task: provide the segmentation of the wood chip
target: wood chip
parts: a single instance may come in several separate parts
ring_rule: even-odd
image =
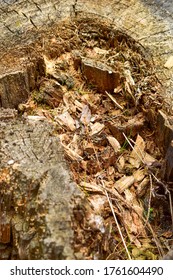
[[[40,116],[28,115],[27,118],[28,120],[33,122],[42,121],[46,120],[46,117],[42,116]]]
[[[105,125],[97,122],[92,125],[91,126],[91,131],[90,135],[92,136],[99,133],[104,129]]]
[[[110,144],[113,148],[115,152],[116,153],[120,151],[121,147],[121,146],[117,139],[111,136],[107,136],[107,138]]]
[[[151,164],[157,161],[157,160],[149,154],[145,152],[143,160],[144,160],[145,164],[149,165],[147,166],[153,165]]]
[[[63,113],[57,116],[56,116],[55,120],[56,120],[61,123],[61,124],[66,126],[72,131],[74,131],[76,129],[75,122],[71,116],[68,112],[69,111],[67,111]]]
[[[84,105],[86,106],[83,106],[82,112],[80,120],[84,125],[88,125],[90,123],[91,117],[91,111],[88,105]]]
[[[138,169],[138,170],[133,173],[133,175],[136,183],[137,182],[141,182],[144,178],[146,174],[146,173],[145,169]]]
[[[143,196],[144,194],[145,196],[146,191],[146,187],[149,186],[149,179],[148,178],[144,178],[138,186],[137,189],[136,193],[139,198]]]
[[[166,62],[164,66],[166,68],[171,69],[173,66],[173,56],[170,56]]]
[[[74,151],[67,146],[62,143],[61,143],[64,148],[64,149],[66,153],[69,157],[70,158],[73,160],[75,160],[80,161],[84,159],[78,154],[76,154],[78,153]]]
[[[131,153],[129,159],[130,164],[134,167],[139,168],[142,162],[145,148],[146,145],[143,139],[140,135],[138,135],[136,140],[134,148]]]
[[[94,184],[95,183],[89,183],[82,181],[80,184],[81,187],[84,188],[85,191],[90,192],[104,194],[102,186]]]
[[[94,47],[94,52],[95,50],[96,54],[103,55],[105,55],[109,53],[109,52],[110,51],[106,50],[96,47]]]
[[[135,180],[134,176],[125,176],[123,177],[117,181],[116,182],[114,185],[114,186],[118,191],[120,194],[124,192],[124,190],[130,187],[131,186],[132,186],[135,181]]]

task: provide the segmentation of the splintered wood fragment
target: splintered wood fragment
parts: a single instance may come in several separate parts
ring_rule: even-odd
[[[44,58],[45,63],[46,67],[46,72],[47,76],[48,74],[53,76],[55,72],[56,62],[55,60],[50,60],[45,56],[43,56]]]
[[[84,159],[79,155],[78,155],[76,151],[75,153],[75,151],[71,149],[67,146],[62,143],[61,143],[64,148],[64,149],[66,153],[69,157],[70,158],[73,160],[79,160],[80,161]]]
[[[133,173],[133,174],[135,181],[135,182],[139,182],[143,180],[146,174],[146,173],[145,169],[138,169],[138,170]]]
[[[117,163],[116,161],[117,167],[119,172],[123,171],[123,170],[125,166],[125,160],[124,156],[121,156],[117,161]]]
[[[106,91],[105,92],[107,95],[114,103],[119,109],[123,110],[123,108],[116,100],[113,96]]]
[[[67,126],[71,131],[74,131],[76,129],[75,122],[69,113],[67,111],[61,114],[56,117],[56,120],[63,125]]]
[[[89,124],[91,119],[91,111],[88,105],[87,105],[83,106],[83,107],[81,116],[80,121],[85,125]]]
[[[140,167],[141,163],[146,164],[148,166],[152,165],[152,163],[156,162],[156,159],[146,152],[145,151],[145,147],[146,145],[143,139],[140,135],[138,135],[134,146],[129,158],[129,161],[132,166],[138,168]]]
[[[33,122],[44,121],[46,120],[46,117],[42,116],[39,116],[35,115],[37,116],[33,115],[29,115],[26,117],[29,122]]]
[[[97,122],[95,123],[91,126],[91,131],[90,135],[92,136],[99,133],[104,129],[105,125]]]
[[[5,108],[15,108],[21,103],[26,102],[29,96],[29,94],[36,86],[39,77],[45,75],[45,64],[43,58],[37,54],[32,53],[30,59],[26,59],[28,55],[24,49],[19,50],[18,49],[8,52],[1,57],[1,63],[3,66],[0,70],[0,88],[1,106]],[[12,59],[13,63],[9,63]]]
[[[173,56],[170,56],[166,62],[164,66],[166,68],[171,69],[173,66]]]
[[[77,100],[76,99],[74,103],[75,105],[79,111],[83,111],[82,110],[84,106],[84,104],[83,104]]]
[[[136,140],[135,145],[130,155],[129,160],[130,164],[134,167],[139,168],[141,164],[143,161],[143,157],[146,144],[145,143],[143,139],[140,135],[138,135]]]
[[[123,176],[122,178],[117,181],[116,182],[114,185],[114,186],[118,191],[120,194],[124,192],[124,190],[128,188],[133,185],[133,184],[135,181],[135,180],[134,176]]]
[[[38,98],[40,98],[41,102],[46,104],[53,108],[56,107],[58,107],[59,103],[63,100],[63,97],[64,93],[62,88],[60,84],[56,81],[52,79],[43,79],[45,80],[41,81],[39,89]]]
[[[0,223],[0,243],[5,244],[10,243],[11,239],[11,228],[10,223]]]
[[[118,87],[120,84],[120,74],[118,70],[119,69],[115,69],[99,61],[93,59],[87,58],[82,58],[81,63],[81,69],[83,74],[89,83],[90,83],[97,87],[98,90],[102,92],[105,92],[105,90],[112,92],[114,91],[114,88]]]
[[[109,51],[107,50],[96,47],[94,47],[94,51],[98,54],[101,55],[105,55],[109,53]]]
[[[149,179],[148,178],[144,178],[138,186],[137,189],[136,193],[139,198],[143,196],[146,192],[146,188],[149,184]]]
[[[111,136],[107,136],[107,138],[110,144],[113,148],[116,154],[118,151],[120,151],[121,147],[121,146],[117,139]]]
[[[153,165],[151,164],[157,161],[157,160],[152,156],[146,152],[145,151],[144,158],[143,159],[145,164],[148,166]]]
[[[102,186],[94,184],[95,183],[89,183],[82,181],[84,182],[79,183],[81,184],[79,185],[85,189],[85,191],[90,192],[103,194],[104,196],[104,193],[102,187]]]

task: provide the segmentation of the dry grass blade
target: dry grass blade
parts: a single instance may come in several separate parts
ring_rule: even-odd
[[[127,201],[114,189],[113,191],[108,189],[107,189],[110,193],[118,198],[122,203],[124,205],[135,212],[143,222],[145,226],[146,225],[147,226],[153,237],[153,239],[156,245],[160,256],[163,256],[164,253],[161,245],[159,240],[156,235],[152,227],[148,221],[138,212],[132,204]]]
[[[118,222],[118,221],[115,214],[112,204],[106,189],[104,185],[104,182],[102,181],[101,180],[103,188],[105,192],[106,196],[108,200],[109,205],[111,209],[113,216],[119,232],[121,238],[125,249],[127,253],[129,261],[130,259],[131,261],[131,257],[130,255],[127,247],[123,236],[119,225]]]
[[[124,110],[122,106],[117,102],[113,96],[106,91],[105,92],[109,98],[113,101],[116,106],[123,111]]]
[[[148,204],[148,208],[146,221],[148,222],[149,221],[151,206],[151,202],[152,188],[152,178],[150,174],[149,173],[150,185],[149,200]]]
[[[123,131],[123,135],[126,140],[132,149],[136,154],[139,158],[144,165],[145,163],[142,158],[138,153],[131,143]]]

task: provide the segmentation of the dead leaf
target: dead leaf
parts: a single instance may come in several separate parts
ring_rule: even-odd
[[[153,164],[152,163],[156,162],[157,160],[149,154],[145,152],[143,160],[144,160],[145,164],[149,166]]]
[[[91,126],[91,131],[90,135],[92,136],[99,133],[104,129],[105,125],[97,122],[92,125]]]
[[[107,138],[110,144],[113,148],[115,152],[116,153],[120,151],[121,147],[121,146],[117,139],[112,136],[107,136]]]
[[[129,159],[130,164],[134,167],[139,168],[143,160],[144,153],[145,147],[145,143],[142,137],[138,134],[135,144],[134,148],[131,153]]]
[[[55,121],[56,120],[62,124],[60,125],[64,125],[66,126],[72,131],[74,131],[76,129],[75,122],[71,116],[68,112],[68,111],[65,112],[55,117]]]
[[[91,193],[89,197],[88,196],[88,200],[89,200],[91,204],[94,209],[94,212],[97,213],[101,213],[101,211],[104,211],[105,207],[105,202],[106,204],[107,200],[106,196],[102,193],[98,194],[93,192],[93,196]],[[101,195],[102,194],[104,195]]]
[[[125,165],[125,160],[124,156],[122,156],[118,159],[117,164],[118,169],[120,172],[124,169]]]
[[[85,105],[84,107],[83,105],[82,112],[80,120],[84,125],[88,125],[90,123],[91,117],[91,111],[88,105]]]
[[[101,233],[105,233],[104,219],[103,219],[101,215],[97,215],[94,213],[90,213],[89,218],[88,216],[88,221],[89,225],[92,230],[100,230]]]

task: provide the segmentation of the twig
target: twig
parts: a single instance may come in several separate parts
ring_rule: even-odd
[[[116,194],[119,200],[123,202],[126,207],[127,207],[135,212],[138,216],[144,223],[144,225],[146,225],[149,229],[151,232],[153,236],[154,241],[158,249],[158,251],[161,257],[164,253],[162,248],[160,242],[157,237],[149,222],[140,214],[139,213],[135,208],[136,207],[134,207],[125,200],[122,196],[118,194],[118,191]],[[113,193],[110,189],[108,191],[115,196],[115,189]]]
[[[130,255],[127,247],[123,236],[117,219],[113,208],[112,203],[109,197],[106,189],[104,185],[104,182],[101,180],[103,188],[105,192],[106,196],[108,200],[109,205],[111,209],[113,216],[119,232],[121,238],[126,251],[128,256],[129,260],[131,260],[131,256]]]
[[[148,204],[148,208],[146,220],[146,225],[149,220],[150,213],[151,207],[151,201],[152,187],[152,179],[151,174],[149,174],[150,184],[149,200]]]
[[[165,194],[168,194],[169,198],[170,212],[171,216],[172,228],[172,232],[173,230],[173,208],[172,204],[173,206],[172,201],[171,194],[167,187],[168,186],[163,183],[151,172],[151,174],[156,181],[158,184],[159,182],[159,186],[160,184],[165,190],[166,191]]]
[[[112,100],[119,109],[123,110],[123,107],[117,102],[113,96],[106,91],[105,90],[106,95]]]

